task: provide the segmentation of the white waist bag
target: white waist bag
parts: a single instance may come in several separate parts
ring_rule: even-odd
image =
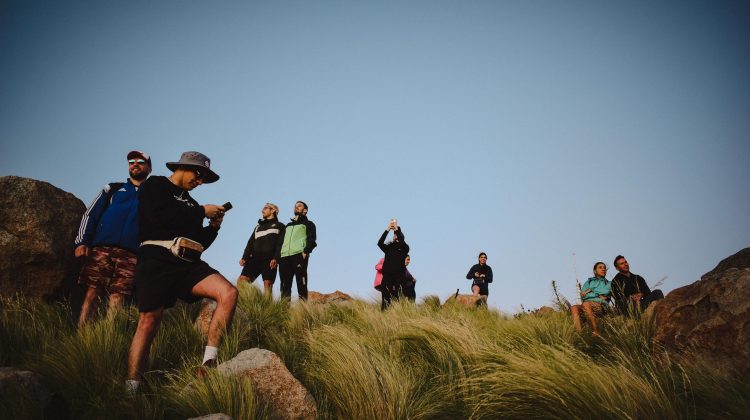
[[[204,249],[203,245],[191,239],[183,237],[177,237],[172,240],[148,240],[141,243],[140,245],[157,245],[168,249],[175,256],[183,260],[191,262],[199,260]]]

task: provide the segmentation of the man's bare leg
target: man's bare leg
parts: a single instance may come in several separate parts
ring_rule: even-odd
[[[264,280],[264,292],[266,296],[272,296],[272,292],[273,280]]]
[[[209,298],[217,302],[216,309],[214,313],[209,327],[207,345],[217,348],[220,343],[222,334],[224,333],[231,323],[234,313],[238,295],[237,289],[220,274],[216,273],[205,278],[196,284],[191,291],[196,296]]]
[[[139,319],[136,331],[132,340],[128,358],[128,380],[138,380],[140,374],[147,365],[150,348],[158,330],[163,314],[163,307],[150,312],[139,312]]]
[[[117,310],[123,306],[125,295],[118,293],[112,293],[109,297],[107,316],[109,319],[115,314]]]
[[[98,307],[98,304],[102,294],[100,290],[95,288],[89,287],[84,298],[78,322],[78,326],[79,328],[85,325],[86,323],[92,316]]]

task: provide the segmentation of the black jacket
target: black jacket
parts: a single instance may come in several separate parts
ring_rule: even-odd
[[[480,294],[488,294],[488,284],[493,282],[493,275],[492,270],[490,266],[485,264],[484,266],[478,264],[474,264],[470,269],[466,276],[467,279],[473,280],[472,286],[474,285],[478,285],[480,289]],[[482,274],[486,276],[483,278],[476,276],[477,271],[480,275]]]
[[[381,271],[385,274],[396,274],[403,275],[406,269],[405,260],[410,248],[405,242],[403,233],[401,231],[400,227],[398,227],[395,232],[398,240],[385,245],[385,239],[389,232],[388,230],[384,231],[378,242],[378,246],[385,254],[383,266]]]
[[[143,183],[139,189],[138,213],[140,220],[140,227],[139,236],[141,242],[148,240],[171,240],[177,237],[185,237],[201,243],[207,249],[217,237],[218,229],[203,225],[205,216],[204,208],[191,197],[188,192],[174,185],[166,176],[152,176]],[[138,256],[147,255],[181,261],[175,257],[165,248],[158,246],[139,247]]]
[[[279,222],[277,218],[269,219],[259,219],[258,224],[255,228],[248,241],[241,259],[247,260],[254,258],[270,258],[279,260],[284,234],[285,228],[284,224]]]
[[[626,276],[619,272],[613,279],[611,283],[612,296],[617,307],[621,312],[626,313],[630,296],[636,293],[642,293],[644,296],[649,294],[651,291],[644,278],[636,274],[630,273],[630,276]]]

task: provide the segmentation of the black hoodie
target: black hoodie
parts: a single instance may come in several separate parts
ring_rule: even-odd
[[[403,234],[401,230],[398,226],[395,232],[398,240],[385,245],[385,239],[389,231],[387,230],[382,234],[378,242],[378,246],[385,254],[383,266],[381,271],[386,274],[404,274],[406,269],[405,263],[405,259],[409,252],[409,246],[405,243]]]
[[[279,222],[277,218],[269,219],[259,219],[258,223],[250,237],[243,253],[242,259],[247,260],[254,258],[264,259],[269,258],[279,260],[280,256],[281,247],[283,240],[285,228],[284,224]]]

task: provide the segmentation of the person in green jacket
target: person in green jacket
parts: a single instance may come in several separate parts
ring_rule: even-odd
[[[594,277],[589,278],[582,286],[580,293],[582,303],[579,305],[573,305],[571,309],[574,325],[577,331],[582,331],[581,315],[584,314],[591,324],[593,337],[599,336],[597,328],[596,317],[604,313],[605,308],[609,301],[611,294],[611,284],[606,278],[607,267],[605,263],[601,262],[597,262],[594,266],[593,271]]]
[[[297,289],[299,298],[306,301],[308,294],[308,277],[307,270],[310,254],[316,246],[316,225],[307,218],[308,205],[300,200],[295,203],[294,218],[286,225],[280,255],[279,271],[281,283],[281,298],[291,298],[292,279],[296,276]]]

